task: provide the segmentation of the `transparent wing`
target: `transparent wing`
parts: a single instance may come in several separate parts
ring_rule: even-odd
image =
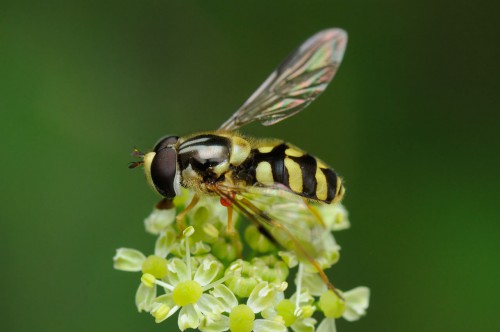
[[[304,42],[299,48],[289,55],[251,96],[220,128],[224,130],[233,130],[255,121],[259,121],[264,125],[269,126],[285,119],[301,111],[323,92],[334,76],[342,60],[347,42],[347,34],[344,30],[335,28],[322,31],[314,35]]]
[[[300,197],[277,188],[269,187],[249,187],[241,188],[218,184],[210,185],[211,190],[232,204],[239,212],[256,226],[266,236],[283,249],[293,251],[301,261],[308,262],[318,273],[328,287],[336,291],[323,270],[331,264],[326,263],[325,255],[339,249],[329,231],[313,216],[304,199]]]

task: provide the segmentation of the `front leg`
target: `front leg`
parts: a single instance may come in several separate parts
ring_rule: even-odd
[[[199,194],[195,193],[191,201],[185,209],[179,213],[176,217],[176,221],[181,234],[186,227],[185,225],[184,218],[186,214],[187,213],[194,208],[199,201],[200,197]]]

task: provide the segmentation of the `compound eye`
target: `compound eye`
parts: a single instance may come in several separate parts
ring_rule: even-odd
[[[152,180],[158,192],[166,198],[174,198],[176,194],[177,183],[179,179],[176,177],[177,173],[177,154],[174,148],[167,147],[171,143],[166,143],[163,147],[157,150],[151,165],[151,174]],[[171,138],[170,137],[160,142],[160,144]]]
[[[159,140],[157,144],[155,145],[154,150],[156,152],[169,146],[175,145],[177,142],[179,138],[178,136],[168,136]]]

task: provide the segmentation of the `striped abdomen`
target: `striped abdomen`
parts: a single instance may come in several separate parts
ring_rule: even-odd
[[[269,146],[260,146],[252,150],[250,156],[240,169],[241,175],[245,177],[249,184],[254,184],[256,183],[268,186],[272,185],[281,184],[285,186],[295,193],[304,197],[314,200],[318,200],[327,203],[336,202],[342,198],[344,191],[341,180],[334,171],[319,160],[314,157],[287,143],[282,142],[277,144],[269,144]]]

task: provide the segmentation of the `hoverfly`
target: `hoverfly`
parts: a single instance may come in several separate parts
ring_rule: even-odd
[[[289,192],[306,200],[329,204],[339,202],[345,193],[342,180],[332,169],[319,159],[290,144],[278,139],[256,139],[248,137],[234,131],[256,120],[267,126],[272,125],[296,114],[304,109],[323,92],[334,76],[341,62],[347,43],[347,33],[343,30],[335,28],[322,31],[309,38],[285,59],[239,109],[215,131],[196,133],[185,137],[169,136],[159,140],[152,152],[135,154],[142,157],[141,161],[132,163],[131,168],[143,164],[147,180],[154,190],[168,201],[180,194],[181,187],[192,190],[194,194],[192,202],[178,215],[179,219],[197,203],[201,195],[218,195],[221,199],[221,203],[228,208],[228,230],[231,225],[233,206],[247,218],[259,225],[265,234],[265,227],[280,227],[293,239],[293,235],[281,224],[259,208],[243,195],[248,189],[263,188]],[[294,241],[298,251],[310,261],[330,288],[334,289],[319,266],[298,241]]]

